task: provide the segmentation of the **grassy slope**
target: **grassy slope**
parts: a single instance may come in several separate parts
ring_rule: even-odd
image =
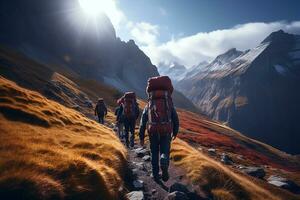
[[[187,171],[187,175],[194,184],[199,186],[209,193],[211,193],[214,199],[231,200],[237,200],[241,199],[245,200],[249,199],[262,200],[266,199],[271,200],[285,200],[300,199],[300,197],[269,185],[262,181],[241,174],[225,166],[202,153],[193,148],[185,142],[178,140],[172,144],[171,156],[174,163],[178,166],[182,167]]]
[[[71,121],[63,118],[65,111],[54,114],[54,121],[63,121],[56,123],[51,122],[48,126],[53,116],[41,115],[26,123],[26,119],[33,117],[25,114],[17,115],[13,111],[1,117],[1,131],[7,134],[7,144],[4,148],[0,147],[0,154],[6,155],[7,149],[11,152],[16,151],[16,155],[6,157],[6,159],[17,160],[17,162],[10,161],[8,167],[0,169],[0,173],[6,172],[7,168],[18,168],[22,170],[28,170],[24,160],[29,161],[34,170],[29,167],[29,171],[33,171],[34,177],[43,177],[35,180],[26,175],[21,179],[31,181],[31,185],[40,188],[34,185],[44,179],[59,185],[52,191],[47,189],[44,195],[70,195],[74,198],[82,198],[82,195],[99,195],[98,186],[88,185],[96,179],[92,174],[93,181],[84,179],[81,175],[91,172],[96,175],[102,171],[94,167],[100,163],[114,163],[119,166],[123,166],[125,151],[106,128],[97,125],[85,118],[83,120],[93,124],[90,128],[86,127],[82,122],[82,117],[70,120],[78,124],[67,124],[64,120]],[[292,177],[299,164],[297,160],[269,146],[250,139],[216,122],[211,121],[201,116],[179,109],[179,115],[181,123],[181,128],[179,137],[188,142],[189,144],[179,140],[172,144],[172,156],[175,164],[187,170],[187,174],[192,181],[213,194],[216,199],[264,199],[298,199],[291,194],[279,189],[270,186],[264,182],[255,180],[250,177],[241,175],[233,169],[228,168],[194,148],[199,146],[207,148],[212,147],[220,151],[227,152],[234,158],[238,155],[244,155],[246,164],[264,164],[289,170]],[[99,97],[104,97],[111,108],[115,105],[115,101],[120,94],[117,90],[92,80],[85,80],[71,73],[64,74],[68,79],[54,72],[54,68],[38,64],[18,54],[1,49],[0,56],[6,63],[1,63],[0,73],[26,87],[43,93],[43,87],[49,81],[55,80],[69,88],[73,93],[84,92],[94,101]],[[104,175],[113,179],[107,179],[99,185],[113,184],[115,180],[121,180],[122,173],[118,167],[113,169],[117,175]],[[68,180],[62,181],[60,176],[70,169],[70,164],[75,170],[69,183],[70,176],[62,176]],[[31,101],[25,101],[19,106],[31,113]],[[78,191],[71,190],[68,185],[74,186],[73,180],[82,179],[83,182],[78,183]],[[98,134],[103,132],[109,133],[109,139],[103,140]],[[114,122],[113,112],[109,112],[108,122]],[[63,104],[68,106],[68,98],[60,94],[63,100]],[[84,166],[82,171],[75,167],[74,162]],[[91,116],[93,109],[88,109],[82,112]],[[4,98],[1,102],[7,105],[10,101]],[[139,100],[140,106],[144,107],[145,103]],[[20,145],[18,141],[24,141],[26,145]],[[120,157],[120,163],[112,161]],[[26,158],[20,158],[19,154],[26,155]],[[38,124],[30,124],[37,119]],[[106,152],[108,156],[103,156],[102,152]],[[38,149],[43,149],[41,156]],[[27,130],[20,135],[21,130]],[[100,145],[102,141],[106,145]],[[0,188],[6,188],[0,184]],[[7,185],[7,189],[13,187]],[[114,150],[108,152],[109,148]],[[272,191],[271,195],[267,190]],[[75,156],[75,161],[71,158]],[[57,161],[58,156],[61,161]],[[21,176],[17,173],[16,177]],[[40,190],[32,190],[38,192]],[[284,196],[289,198],[282,198]]]
[[[122,180],[126,167],[126,150],[116,137],[112,131],[88,119],[81,114],[52,101],[48,100],[36,92],[29,91],[18,86],[16,84],[1,77],[0,80],[0,131],[1,137],[0,150],[0,199],[12,199],[23,196],[26,199],[49,199],[53,198],[60,199],[64,198],[68,199],[118,199],[123,186]]]

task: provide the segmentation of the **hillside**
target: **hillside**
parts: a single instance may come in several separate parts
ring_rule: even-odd
[[[0,128],[1,136],[0,153],[1,157],[0,162],[1,167],[0,172],[0,199],[100,199],[119,199],[122,193],[123,181],[126,169],[126,150],[111,130],[99,125],[95,122],[86,118],[80,113],[47,99],[39,94],[20,87],[1,76],[0,81],[0,111]]]
[[[300,36],[289,34],[282,31],[277,31],[270,35],[256,47],[243,53],[239,52],[234,59],[224,63],[217,62],[220,56],[202,71],[195,75],[181,81],[177,84],[177,88],[196,104],[202,113],[215,120],[226,122],[231,127],[251,137],[259,140],[291,154],[300,154],[299,144],[299,128],[297,120],[300,110],[299,103],[300,97],[298,92],[300,79],[299,68],[299,41]],[[228,52],[222,55],[223,56],[229,53]]]
[[[123,187],[123,180],[127,166],[126,156],[127,152],[123,146],[114,135],[112,130],[99,125],[83,116],[80,112],[93,119],[93,103],[100,96],[107,99],[110,110],[107,121],[107,125],[114,123],[113,111],[116,99],[121,95],[117,90],[93,80],[87,80],[73,73],[67,77],[54,70],[55,67],[37,63],[23,55],[3,48],[0,55],[0,69],[1,75],[16,82],[23,87],[38,91],[34,92],[22,88],[2,77],[1,82],[1,132],[5,142],[0,150],[2,166],[9,166],[0,171],[0,176],[3,175],[4,184],[0,184],[0,188],[7,192],[0,194],[7,195],[20,194],[14,192],[24,189],[17,184],[30,179],[28,186],[33,193],[22,193],[30,196],[28,198],[46,195],[44,199],[58,197],[64,199],[82,199],[87,197],[91,199],[99,195],[108,196],[108,199],[118,198],[122,194],[116,187]],[[183,110],[179,110],[181,125],[179,137],[189,143],[182,142],[179,138],[172,146],[172,162],[176,167],[172,169],[186,172],[183,176],[189,186],[206,195],[221,199],[231,198],[236,200],[241,195],[251,199],[263,199],[267,197],[271,199],[284,199],[283,196],[296,200],[298,197],[282,189],[275,188],[264,181],[257,180],[243,174],[235,167],[241,164],[247,166],[263,166],[267,174],[277,174],[288,178],[299,184],[299,161],[296,157],[290,156],[269,146],[250,139],[233,130],[199,115]],[[219,163],[219,157],[222,152],[231,156],[235,163],[231,168]],[[250,181],[259,182],[259,186],[250,189],[245,186]],[[215,148],[217,152],[216,156],[208,157],[208,148]],[[99,184],[93,174],[98,177],[100,172],[104,180]],[[18,179],[9,179],[10,185],[5,182],[9,177],[8,172]],[[72,170],[72,177],[67,176],[67,170]],[[217,172],[216,180],[209,177]],[[44,185],[36,185],[42,180],[46,181]],[[269,191],[275,192],[277,197],[271,196]],[[84,168],[77,169],[74,162]],[[111,184],[115,185],[107,192],[105,187],[110,188]],[[101,184],[105,185],[103,191],[99,189]],[[227,179],[230,179],[231,186],[227,186]],[[141,108],[145,103],[139,100]],[[7,169],[14,170],[16,167],[16,172],[12,172]],[[93,176],[87,175],[90,170]],[[60,104],[44,98],[52,99]],[[12,157],[12,151],[16,153]],[[30,178],[33,174],[35,179]],[[200,176],[203,181],[199,181]],[[240,187],[239,182],[243,183]]]

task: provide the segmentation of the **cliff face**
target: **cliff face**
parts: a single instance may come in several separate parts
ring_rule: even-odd
[[[179,89],[194,102],[202,112],[214,119],[226,122],[232,127],[250,136],[265,142],[280,149],[293,154],[300,154],[300,149],[298,143],[300,139],[299,133],[300,128],[297,124],[297,120],[300,110],[299,100],[300,100],[299,90],[300,84],[300,65],[299,58],[300,43],[299,36],[288,34],[281,31],[273,33],[255,48],[242,54],[233,60],[224,64],[217,68],[208,69],[188,79],[182,81],[178,83]]]
[[[93,21],[88,21],[82,14],[77,1],[73,0],[59,1],[61,0],[41,1],[35,0],[23,1],[13,0],[8,2],[1,2],[1,7],[0,12],[1,16],[0,21],[1,25],[0,30],[0,42],[13,48],[16,48],[28,56],[46,64],[58,65],[62,65],[69,68],[84,77],[103,81],[122,90],[135,90],[141,96],[145,96],[145,90],[146,84],[149,77],[158,75],[157,69],[133,41],[125,42],[116,37],[115,29],[109,19],[104,15]]]

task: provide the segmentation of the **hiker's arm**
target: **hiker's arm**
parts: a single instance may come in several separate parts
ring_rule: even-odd
[[[106,117],[108,110],[107,112],[107,108],[105,104],[104,106],[105,111],[105,115]]]
[[[172,110],[172,114],[173,130],[173,140],[176,139],[179,129],[179,120],[178,115],[174,107]]]
[[[145,132],[148,119],[148,111],[147,107],[145,107],[141,118],[140,125],[139,134],[141,145],[142,147],[144,143]]]
[[[136,112],[136,118],[137,120],[140,114],[140,111],[138,103],[136,103],[136,109],[137,107]]]

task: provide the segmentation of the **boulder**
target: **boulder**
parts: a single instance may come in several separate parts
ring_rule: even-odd
[[[226,154],[224,153],[222,153],[221,158],[221,162],[227,165],[229,165],[233,163],[232,159]]]
[[[241,169],[241,171],[251,176],[262,179],[264,178],[266,174],[263,168],[259,167],[245,167]]]
[[[134,150],[137,156],[138,157],[143,158],[141,157],[145,157],[144,156],[149,154],[149,150],[142,148],[138,148]]]
[[[275,175],[271,175],[267,180],[269,184],[271,184],[277,187],[278,187],[291,191],[291,192],[299,194],[300,192],[300,188],[297,184],[290,180],[286,179],[286,178]]]
[[[187,187],[187,186],[184,185],[180,183],[175,183],[171,185],[169,189],[169,193],[171,193],[177,191],[182,192],[186,194],[190,193],[190,192]]]
[[[216,149],[212,148],[210,148],[209,150],[208,148],[208,153],[211,155],[216,155]]]
[[[142,158],[144,162],[145,161],[150,161],[151,160],[151,156],[147,155],[146,155]]]
[[[126,193],[125,199],[132,200],[144,200],[144,195],[142,191],[134,191],[132,192],[131,192],[127,194]]]
[[[141,180],[137,180],[133,181],[133,186],[135,190],[142,190],[144,187],[144,182]]]
[[[189,200],[189,199],[185,193],[177,191],[176,191],[174,192],[173,192],[169,194],[168,195],[164,200]]]

